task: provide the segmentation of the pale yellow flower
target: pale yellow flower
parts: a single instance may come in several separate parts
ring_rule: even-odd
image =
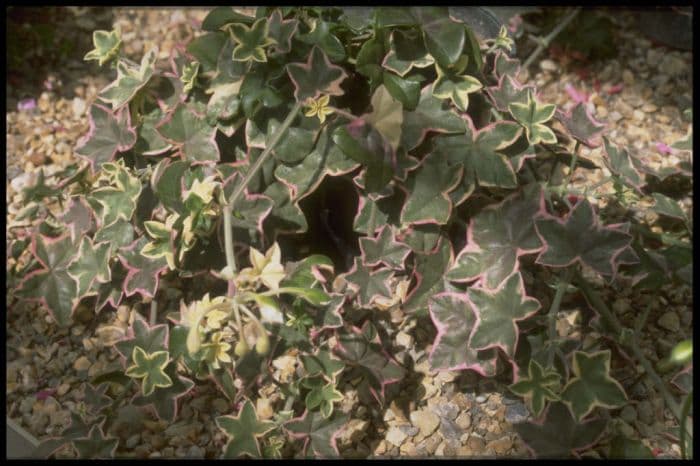
[[[326,115],[332,114],[334,110],[328,107],[329,101],[329,95],[323,95],[316,100],[312,98],[307,99],[306,104],[310,108],[305,112],[305,116],[309,117],[318,116],[321,123],[325,123]]]
[[[212,363],[212,367],[217,369],[220,368],[219,362],[226,363],[231,363],[232,361],[229,352],[231,349],[231,345],[225,341],[221,341],[224,335],[224,332],[217,332],[212,335],[212,341],[205,345],[209,351],[208,358]]]
[[[191,195],[195,195],[201,199],[204,204],[208,204],[213,198],[213,193],[219,183],[214,181],[215,176],[211,175],[203,180],[195,179],[190,189],[183,194],[184,199],[187,200]]]
[[[281,263],[281,250],[276,242],[264,254],[256,249],[251,247],[249,252],[249,256],[252,267],[242,269],[239,275],[239,280],[246,282],[252,282],[258,279],[268,288],[273,290],[279,288],[279,283],[285,278],[284,268]]]

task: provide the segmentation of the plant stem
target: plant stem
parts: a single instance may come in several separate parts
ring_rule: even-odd
[[[538,40],[538,44],[539,44],[535,50],[527,59],[521,69],[527,69],[538,56],[548,47],[550,43],[575,17],[581,9],[581,7],[576,7],[545,37]]]
[[[235,275],[236,269],[236,265],[233,246],[233,235],[231,219],[232,219],[232,211],[228,207],[224,207],[223,211],[224,219],[224,227],[225,247],[226,261],[231,273]]]
[[[574,171],[576,167],[576,164],[578,160],[578,155],[581,143],[577,140],[574,149],[573,155],[570,166],[569,172],[565,186],[567,186],[571,183],[573,176]]]
[[[662,395],[667,405],[676,419],[681,423],[681,413],[677,403],[667,388],[664,382],[655,370],[653,366],[644,355],[638,343],[636,334],[626,343],[630,348]],[[576,277],[576,284],[583,293],[591,306],[605,319],[615,332],[618,340],[623,331],[623,327],[616,317],[583,277],[579,273]],[[692,433],[692,426],[687,430]]]
[[[572,266],[565,271],[564,276],[560,278],[557,286],[555,295],[548,314],[549,322],[549,337],[550,345],[548,355],[548,360],[547,365],[550,366],[553,364],[555,353],[554,348],[555,350],[554,342],[556,338],[556,319],[563,296],[572,278],[576,266]]]
[[[685,399],[681,410],[681,414],[682,420],[680,424],[680,429],[679,436],[681,452],[682,459],[686,459],[686,449],[685,445],[686,429],[686,424],[684,421],[687,419],[691,404],[692,404],[693,392],[692,389],[688,394]]]
[[[157,300],[153,299],[152,300],[150,304],[150,316],[149,321],[151,326],[155,325],[157,320],[157,311],[158,305]]]
[[[281,125],[272,140],[267,145],[263,152],[249,169],[240,184],[238,185],[229,199],[228,204],[225,208],[231,210],[252,178],[258,171],[287,130],[291,125],[302,107],[302,102],[296,102],[294,106]]]

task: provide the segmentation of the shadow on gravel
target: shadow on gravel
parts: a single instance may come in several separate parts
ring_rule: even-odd
[[[74,86],[82,76],[99,74],[100,70],[97,64],[83,62],[83,57],[92,47],[92,31],[99,29],[110,30],[113,22],[113,8],[99,7],[22,7],[14,6],[6,8],[6,63],[7,67],[6,84],[6,111],[16,111],[18,101],[27,98],[38,99],[40,93],[48,89],[45,83],[50,74],[55,78],[54,88],[61,85],[61,95],[72,99]]]

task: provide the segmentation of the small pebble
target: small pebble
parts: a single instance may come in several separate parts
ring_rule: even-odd
[[[389,429],[386,434],[385,439],[393,445],[397,447],[400,447],[402,443],[406,440],[407,436],[402,430],[395,426]]]
[[[85,356],[81,356],[74,362],[73,367],[75,370],[79,372],[88,370],[89,368],[92,364],[89,359]]]
[[[657,324],[661,327],[671,332],[678,332],[680,329],[680,320],[678,316],[675,312],[671,311],[667,311],[657,320]]]

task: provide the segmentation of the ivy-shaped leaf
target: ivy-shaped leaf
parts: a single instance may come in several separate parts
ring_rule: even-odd
[[[540,303],[534,298],[526,296],[522,277],[519,272],[514,272],[501,283],[497,289],[492,290],[473,287],[468,288],[468,299],[477,316],[477,323],[470,342],[471,346],[476,349],[482,349],[498,347],[512,360],[517,345],[519,332],[516,322],[531,317],[541,308]]]
[[[387,298],[391,298],[392,294],[388,286],[388,280],[392,277],[394,272],[392,270],[382,269],[372,272],[370,268],[363,265],[362,261],[360,257],[355,257],[353,267],[347,274],[345,278],[350,287],[357,295],[357,301],[360,306],[365,307],[370,307],[376,298],[380,296]]]
[[[250,61],[267,62],[267,58],[265,54],[265,48],[275,43],[274,39],[269,37],[268,23],[266,18],[260,18],[253,23],[250,27],[242,23],[233,23],[228,26],[233,41],[237,44],[233,50],[232,55],[232,60],[246,62]]]
[[[45,176],[44,169],[41,167],[33,185],[31,185],[22,189],[22,198],[24,203],[28,204],[32,202],[41,202],[44,198],[58,196],[64,191],[59,188],[49,186],[45,184]]]
[[[141,120],[141,124],[138,128],[136,142],[134,146],[134,151],[139,154],[144,156],[161,155],[170,150],[173,146],[156,130],[156,126],[164,119],[164,113],[159,107],[156,107],[149,113],[142,115]]]
[[[344,126],[339,127],[334,131],[333,138],[334,143],[342,150],[344,154],[357,162],[362,163],[366,168],[363,181],[367,191],[374,192],[381,191],[392,179],[396,162],[395,154],[389,142],[371,125],[361,118],[358,118],[352,122]]]
[[[375,328],[370,321],[366,321],[362,328],[353,327],[349,330],[338,335],[337,342],[334,352],[349,365],[358,369],[364,376],[364,382],[373,397],[380,405],[384,403],[385,386],[397,382],[405,376],[405,369],[400,365],[385,351],[380,338]]]
[[[539,422],[527,422],[514,424],[513,427],[533,455],[539,458],[554,458],[558,459],[567,458],[579,451],[587,449],[596,444],[605,430],[608,421],[601,419],[595,419],[581,423],[577,423],[563,403],[557,402],[549,404],[543,420]]]
[[[236,416],[220,416],[215,419],[217,425],[226,435],[229,439],[224,449],[224,458],[229,459],[234,459],[244,455],[256,458],[261,457],[261,450],[258,442],[258,438],[275,428],[275,423],[268,421],[259,421],[257,415],[254,405],[250,400],[246,399],[243,405]]]
[[[425,68],[435,63],[434,58],[427,51],[420,37],[406,37],[404,33],[400,30],[393,30],[390,35],[389,42],[390,50],[382,60],[381,67],[391,71],[403,77],[413,68]]]
[[[324,21],[320,18],[311,19],[311,29],[307,34],[299,36],[299,40],[308,44],[320,47],[328,56],[332,61],[341,62],[347,57],[342,43],[331,31],[331,23]]]
[[[379,233],[375,238],[369,237],[364,237],[359,239],[362,261],[367,266],[375,266],[381,263],[390,268],[401,270],[404,268],[404,262],[411,250],[409,246],[397,240],[394,231],[390,226],[385,224]]]
[[[457,166],[452,170],[445,170],[444,164],[439,153],[434,152],[425,157],[421,165],[408,179],[406,186],[408,192],[406,200],[400,214],[400,220],[403,225],[430,223],[444,224],[448,222],[452,211],[452,205],[448,193],[454,189],[460,183],[462,175],[462,167]]]
[[[95,233],[94,240],[95,243],[108,242],[112,247],[112,252],[116,251],[123,247],[127,246],[133,242],[135,234],[133,226],[131,223],[120,218],[116,221],[107,226],[101,228]]]
[[[132,357],[134,348],[139,347],[149,353],[164,351],[168,349],[168,326],[164,324],[160,324],[152,326],[147,323],[143,317],[137,315],[132,324],[127,330],[127,333],[123,339],[115,343],[115,348],[125,360],[127,366],[133,363]]]
[[[463,119],[451,110],[443,110],[442,105],[442,100],[432,95],[431,86],[428,85],[423,88],[418,104],[415,110],[408,112],[405,111],[401,134],[401,144],[405,150],[410,151],[415,148],[422,142],[429,131],[444,133],[464,133],[466,130],[466,125]]]
[[[416,285],[406,298],[403,309],[406,313],[415,313],[419,316],[428,313],[427,304],[430,297],[443,291],[449,291],[449,285],[444,277],[445,273],[451,266],[454,258],[451,243],[445,236],[439,235],[437,244],[432,251],[425,253],[415,253],[415,267],[413,273],[416,279]]]
[[[126,296],[130,296],[137,292],[145,297],[154,297],[158,288],[159,276],[168,269],[167,261],[164,256],[154,259],[144,257],[140,252],[148,242],[148,237],[142,237],[127,248],[122,248],[118,255],[121,262],[128,271],[128,273],[124,281],[124,291]]]
[[[468,107],[469,98],[469,94],[479,91],[483,86],[479,80],[472,76],[463,74],[468,62],[467,56],[462,56],[452,69],[445,69],[436,64],[437,74],[437,78],[433,84],[432,90],[432,94],[436,97],[443,99],[450,99],[455,106],[462,112],[466,112]]]
[[[530,410],[536,418],[540,416],[546,405],[546,401],[558,401],[559,398],[555,391],[559,386],[560,382],[560,374],[554,370],[546,370],[542,368],[538,362],[533,359],[529,361],[528,372],[528,376],[509,386],[510,391],[524,398]]]
[[[110,173],[110,185],[94,189],[86,198],[88,202],[95,211],[96,215],[101,221],[100,227],[109,226],[120,219],[129,222],[136,209],[137,203],[143,186],[137,177],[131,175],[130,171],[120,162],[114,163],[105,163],[102,167],[102,175]]]
[[[146,85],[153,75],[155,70],[155,64],[158,54],[158,48],[152,48],[143,56],[140,66],[131,63],[121,59],[117,64],[117,79],[106,87],[99,93],[98,97],[102,100],[111,104],[113,110],[117,110],[130,101],[136,94],[141,89]]]
[[[605,124],[597,121],[590,114],[583,103],[578,103],[577,105],[565,113],[559,110],[555,114],[555,118],[562,123],[573,138],[585,145],[592,148],[600,146],[602,142],[600,137],[605,130]]]
[[[80,414],[74,412],[70,412],[70,425],[61,431],[60,437],[51,437],[41,442],[36,448],[34,455],[35,458],[47,458],[54,454],[60,448],[76,439],[87,439],[91,429],[95,425],[100,426],[104,424],[105,416],[100,417],[96,422],[88,424],[85,422]]]
[[[620,383],[610,376],[610,360],[611,354],[609,350],[605,350],[592,353],[578,351],[574,353],[572,369],[574,376],[561,391],[561,399],[570,409],[575,418],[579,422],[596,407],[611,409],[622,407],[627,401],[627,397]]]
[[[111,245],[106,242],[96,244],[88,237],[83,237],[78,250],[78,254],[76,258],[67,269],[68,273],[75,279],[78,284],[78,296],[84,296],[91,288],[94,282],[105,283],[111,281],[111,270],[109,267],[109,260],[111,256]]]
[[[403,115],[401,103],[392,97],[385,86],[379,86],[372,96],[371,100],[372,112],[363,116],[366,122],[373,126],[384,138],[390,145],[395,152],[398,148],[400,143],[403,119]]]
[[[135,346],[132,355],[133,365],[126,368],[125,374],[133,378],[142,378],[142,392],[144,396],[151,395],[156,387],[168,387],[173,384],[172,379],[166,374],[164,370],[169,361],[169,353],[166,351],[159,351],[151,353],[146,353],[141,347]]]
[[[310,98],[315,100],[324,94],[329,95],[343,95],[344,91],[340,87],[340,83],[348,76],[341,66],[334,65],[330,62],[327,56],[319,46],[313,46],[306,63],[289,63],[286,67],[287,72],[294,85],[295,89],[294,95],[297,102],[304,102]]]
[[[218,62],[218,56],[228,37],[223,33],[218,31],[211,33],[206,33],[194,39],[188,43],[186,49],[187,53],[194,57],[201,65],[201,72],[206,73],[216,71]]]
[[[472,120],[466,116],[467,130],[465,134],[450,136],[441,136],[434,139],[434,150],[445,162],[448,166],[455,167],[460,164],[464,167],[464,176],[460,188],[464,193],[461,197],[467,198],[475,188],[477,181],[480,186],[507,188],[515,188],[517,184],[516,176],[511,163],[502,151],[514,143],[521,134],[521,129],[515,122],[496,122],[478,130],[474,126]]]
[[[534,91],[534,87],[530,85],[523,85],[510,75],[502,75],[498,81],[498,85],[485,88],[486,93],[490,98],[496,109],[501,112],[509,112],[508,106],[512,103],[518,103],[526,105],[528,100],[528,96],[530,92]]]
[[[350,172],[359,166],[357,162],[347,157],[344,153],[331,139],[331,133],[328,129],[321,132],[321,133],[314,149],[297,165],[291,166],[280,164],[275,168],[275,177],[290,188],[293,201],[298,201],[314,192],[326,176],[339,176]]]
[[[495,376],[497,354],[495,350],[478,351],[472,348],[470,340],[475,326],[477,317],[466,296],[462,293],[444,292],[431,297],[428,304],[430,315],[433,323],[437,330],[437,334],[429,355],[429,362],[431,369],[440,371],[473,370],[484,376]]]
[[[612,226],[601,226],[593,207],[586,198],[577,203],[564,219],[551,216],[536,220],[536,231],[544,245],[544,249],[535,261],[540,264],[552,267],[565,267],[577,262],[587,265],[602,275],[615,276],[617,268],[617,256],[631,244],[632,236]]]
[[[335,382],[345,367],[345,364],[340,360],[333,357],[331,352],[319,348],[312,354],[303,354],[299,356],[308,375],[312,377],[322,375],[328,380]]]
[[[174,145],[183,160],[188,160],[196,162],[220,161],[220,150],[215,140],[216,128],[209,125],[205,117],[196,114],[192,108],[180,104],[166,119],[156,126],[156,130],[169,142]]]
[[[172,385],[165,387],[156,387],[153,392],[149,395],[138,394],[132,399],[131,403],[136,406],[152,406],[159,419],[172,423],[176,420],[178,409],[178,399],[190,392],[195,385],[193,381],[177,374],[176,364],[169,364],[165,369],[165,374],[173,381]]]
[[[320,412],[306,410],[299,418],[295,418],[284,423],[283,428],[288,432],[291,437],[302,440],[305,443],[302,451],[305,455],[310,448],[314,458],[329,458],[341,456],[336,443],[336,439],[347,423],[349,417],[345,415],[335,415],[326,420]]]
[[[104,382],[100,382],[98,387],[96,388],[90,383],[85,383],[85,401],[89,406],[89,412],[92,414],[97,415],[108,407],[112,405],[113,401],[110,397],[105,394],[110,385],[109,383]]]
[[[519,73],[521,68],[520,61],[516,59],[511,59],[506,53],[501,50],[498,50],[494,58],[494,68],[493,72],[495,77],[499,80],[504,76],[517,76]]]
[[[70,235],[67,233],[57,238],[50,238],[40,234],[33,237],[30,249],[31,253],[43,267],[28,274],[21,283],[18,293],[23,298],[41,302],[60,326],[70,325],[72,312],[78,301],[78,294],[77,283],[67,270],[71,261],[76,257],[77,249],[71,242]]]
[[[112,279],[109,283],[101,284],[97,287],[97,293],[95,307],[95,313],[99,312],[108,302],[115,310],[123,298],[123,281],[127,274],[120,262],[116,261],[111,268],[111,273]]]
[[[651,193],[655,201],[655,205],[651,209],[662,215],[684,221],[688,220],[687,216],[684,211],[678,203],[678,202],[660,193]]]
[[[644,184],[644,179],[636,167],[633,159],[630,153],[625,148],[619,148],[611,143],[606,137],[603,137],[604,147],[604,161],[608,169],[615,175],[621,177],[624,182],[641,194],[641,188]]]
[[[343,394],[337,390],[334,382],[327,382],[323,377],[306,377],[300,382],[303,386],[310,389],[304,400],[305,405],[307,410],[315,410],[317,407],[324,418],[328,418],[332,415],[334,407],[334,403],[343,400]]]
[[[284,20],[280,9],[276,9],[268,18],[268,36],[276,42],[270,48],[276,53],[289,53],[291,50],[291,39],[297,31],[299,21],[295,19]]]
[[[302,233],[306,231],[308,226],[304,213],[299,206],[298,202],[292,201],[289,189],[283,183],[273,183],[266,188],[263,194],[274,201],[273,208],[267,220],[275,223],[273,238],[278,234],[283,233]]]
[[[80,459],[96,458],[100,459],[113,458],[120,439],[113,437],[105,437],[101,425],[94,425],[91,429],[87,437],[74,439],[72,443]]]
[[[541,104],[534,96],[534,92],[528,90],[528,99],[526,104],[516,102],[508,104],[508,109],[513,117],[525,128],[527,138],[531,145],[541,143],[554,144],[558,141],[553,131],[544,124],[553,117],[557,106],[553,104]]]
[[[89,118],[90,130],[78,143],[75,153],[89,161],[92,171],[97,172],[101,167],[103,163],[112,161],[118,152],[125,152],[132,148],[137,141],[136,132],[131,123],[130,113],[127,108],[115,113],[100,105],[94,104],[90,107]]]
[[[423,7],[381,7],[377,9],[376,18],[379,27],[414,25],[419,25],[423,33],[426,48],[439,64],[444,67],[454,64],[458,59],[464,48],[466,37],[464,24],[453,20],[450,15],[447,7]]]
[[[116,30],[109,31],[99,30],[94,31],[92,36],[94,48],[87,53],[82,60],[88,61],[91,60],[96,60],[100,66],[110,61],[119,55],[119,50],[122,42]]]
[[[481,285],[490,288],[496,288],[502,281],[519,267],[518,259],[521,255],[535,253],[541,251],[543,246],[535,230],[535,218],[545,212],[544,194],[540,186],[532,184],[521,193],[510,196],[500,203],[486,208],[470,219],[467,231],[467,244],[457,257],[454,265],[445,276],[449,280],[457,282],[478,280]]]

